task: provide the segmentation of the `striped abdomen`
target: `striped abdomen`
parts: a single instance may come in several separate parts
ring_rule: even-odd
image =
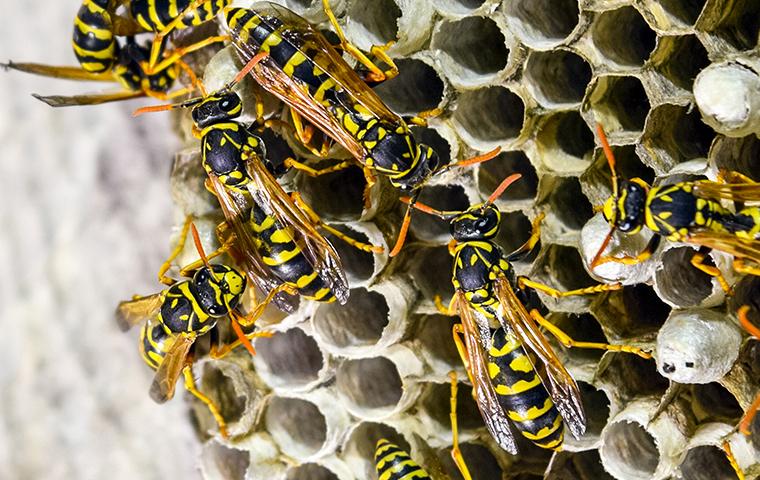
[[[85,71],[93,73],[102,73],[110,70],[117,58],[118,49],[113,33],[111,16],[108,10],[109,0],[84,0],[76,15],[72,41],[72,45],[76,56],[81,66]]]
[[[378,476],[378,480],[431,480],[431,478],[425,470],[412,460],[409,454],[396,445],[391,443],[387,439],[382,439],[377,442],[375,455],[376,469]]]
[[[141,26],[147,30],[158,31],[164,28],[182,13],[194,0],[132,0],[130,8],[132,15]],[[183,18],[182,23],[184,27],[196,26],[211,20],[233,0],[208,0],[198,8],[187,13]]]
[[[144,360],[151,368],[155,370],[159,368],[172,342],[168,342],[172,337],[166,332],[160,323],[149,320],[143,326],[141,331],[140,346],[140,353]]]
[[[541,448],[561,450],[564,433],[564,425],[563,420],[521,344],[513,335],[500,328],[494,332],[492,346],[489,352],[489,372],[495,390],[503,408],[521,434]]]
[[[251,216],[251,223],[262,260],[281,281],[296,288],[300,295],[308,299],[324,302],[331,302],[335,300],[333,293],[319,274],[309,262],[294,237],[292,227],[285,227],[272,217],[267,215],[259,206],[253,205]]]

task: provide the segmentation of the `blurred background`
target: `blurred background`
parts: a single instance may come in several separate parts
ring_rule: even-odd
[[[187,418],[184,388],[178,388],[176,399],[162,406],[152,402],[147,393],[153,374],[138,355],[138,331],[120,333],[112,315],[118,302],[136,293],[149,294],[160,289],[155,272],[168,254],[172,221],[169,182],[172,154],[178,147],[165,114],[131,118],[132,110],[151,101],[142,100],[92,107],[53,109],[32,98],[29,93],[66,94],[90,92],[117,86],[77,83],[0,70],[0,321],[0,479],[117,479],[200,478],[196,468],[199,447]],[[0,21],[0,60],[30,61],[58,65],[76,65],[70,45],[73,18],[80,4],[78,0],[14,2],[2,0]]]

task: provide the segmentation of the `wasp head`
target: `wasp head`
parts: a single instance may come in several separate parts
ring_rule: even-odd
[[[498,232],[500,224],[500,211],[493,204],[479,204],[471,207],[466,211],[455,216],[451,222],[451,226],[450,231],[453,238],[458,241],[483,240],[493,238]]]
[[[193,283],[196,288],[201,306],[208,313],[213,316],[222,316],[228,314],[230,309],[236,308],[246,287],[246,278],[233,268],[219,264],[215,264],[211,266],[213,272],[207,267],[200,268],[193,276]]]
[[[647,194],[649,187],[643,180],[638,179],[620,181],[618,189],[620,193],[617,199],[613,195],[605,201],[602,211],[605,219],[613,226],[617,229],[625,233],[631,234],[636,233],[641,229],[644,223],[644,216]]]
[[[238,117],[242,112],[242,102],[238,94],[234,92],[219,92],[221,93],[211,94],[194,107],[192,111],[193,122],[200,128],[204,128],[212,124]]]

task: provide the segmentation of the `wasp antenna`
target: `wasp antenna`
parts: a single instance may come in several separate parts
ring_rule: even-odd
[[[243,331],[239,319],[240,317],[234,309],[230,309],[230,318],[231,324],[236,335],[240,341],[243,346],[248,350],[251,355],[256,355],[255,349],[250,341],[246,335]]]
[[[611,172],[613,195],[616,200],[618,197],[618,182],[616,170],[616,163],[615,158],[603,128],[598,122],[596,128],[601,144]]]
[[[211,267],[200,239],[199,234],[196,227],[195,227],[194,223],[191,223],[191,230],[195,246],[202,260],[204,265],[211,271]]]
[[[497,156],[501,151],[501,147],[496,147],[496,148],[484,154],[480,155],[464,160],[447,165],[440,169],[439,172],[440,173],[447,171],[454,168],[464,167],[485,162],[490,160]]]
[[[590,268],[593,269],[598,266],[603,253],[607,248],[611,240],[613,234],[615,230],[614,225],[609,231],[596,254],[590,263]]]
[[[516,173],[511,175],[504,179],[501,183],[494,191],[488,199],[486,205],[493,204],[503,193],[511,184],[520,179],[523,175]]]
[[[225,86],[225,89],[230,89],[238,83],[259,63],[268,57],[270,55],[266,52],[261,52],[251,58],[251,59],[235,77],[232,81]]]
[[[155,105],[143,107],[137,109],[133,112],[133,116],[136,117],[146,113],[151,113],[170,110],[176,108],[180,106],[179,104],[165,104],[163,105]]]

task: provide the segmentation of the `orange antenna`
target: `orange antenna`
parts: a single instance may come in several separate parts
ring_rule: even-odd
[[[225,86],[224,89],[231,89],[235,85],[241,81],[256,65],[268,57],[270,55],[266,52],[260,52],[252,58],[248,62],[243,68],[235,77],[232,81]]]
[[[597,133],[609,166],[611,171],[613,197],[616,201],[619,197],[618,186],[618,182],[616,170],[616,163],[615,158],[605,133],[601,125],[597,123],[596,126]]]
[[[205,97],[195,97],[180,103],[171,104],[155,105],[142,107],[137,109],[133,112],[133,116],[136,117],[146,113],[151,113],[170,110],[178,108],[184,108],[188,107],[193,106],[201,102]]]
[[[592,269],[604,262],[600,262],[602,255],[608,246],[615,231],[615,226],[612,226],[609,231],[596,254],[591,261],[590,266]]]
[[[255,349],[245,333],[244,333],[240,324],[240,320],[241,316],[234,310],[230,309],[230,319],[233,330],[243,346],[248,350],[251,355],[256,355]]]
[[[441,168],[437,173],[442,173],[451,169],[456,168],[469,166],[485,162],[490,160],[497,156],[501,151],[501,147],[498,147],[486,153],[464,160],[447,165]]]
[[[201,242],[197,229],[194,224],[191,224],[191,230],[195,246],[202,260],[204,265],[211,271],[211,267]]]
[[[522,175],[518,173],[515,173],[505,178],[501,183],[494,191],[488,199],[484,205],[489,205],[494,203],[504,192],[511,184],[520,179]]]
[[[411,197],[401,197],[399,200],[410,205],[414,208],[428,214],[436,216],[446,220],[446,217],[460,212],[447,212],[435,209],[425,204],[418,202],[412,203]]]
[[[751,307],[747,305],[742,305],[737,312],[737,315],[741,325],[749,334],[760,340],[760,330],[749,320],[748,315],[750,308]]]

